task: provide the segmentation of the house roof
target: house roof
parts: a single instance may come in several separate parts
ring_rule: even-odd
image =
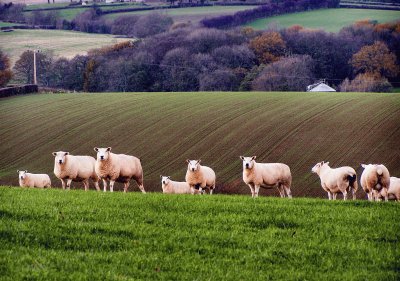
[[[307,91],[312,92],[336,92],[336,90],[322,82],[318,83],[315,84],[307,86]]]

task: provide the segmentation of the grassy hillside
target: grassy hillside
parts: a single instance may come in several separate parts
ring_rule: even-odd
[[[55,185],[60,184],[53,174],[53,151],[64,150],[76,154],[96,155],[92,147],[112,147],[114,152],[136,155],[142,159],[145,176],[145,186],[146,190],[161,191],[159,174],[168,175],[177,180],[183,180],[186,170],[185,159],[202,159],[202,163],[213,168],[217,175],[217,187],[220,192],[241,192],[249,194],[249,189],[241,180],[242,165],[239,155],[256,155],[259,162],[282,162],[290,165],[293,176],[293,196],[324,196],[317,176],[310,173],[311,167],[318,161],[330,161],[332,166],[351,165],[361,174],[360,163],[385,163],[392,175],[400,176],[400,156],[399,152],[400,126],[400,94],[354,93],[297,93],[281,92],[209,93],[197,92],[193,93],[111,93],[89,94],[44,94],[2,99],[0,103],[0,133],[2,140],[0,151],[0,184],[18,184],[16,169],[27,169],[33,172],[45,172],[50,174]],[[267,192],[277,196],[277,190]],[[361,191],[358,198],[366,196]]]
[[[203,19],[207,17],[211,17],[230,14],[233,14],[238,11],[251,9],[257,6],[240,5],[242,6],[215,6],[195,7],[185,8],[171,9],[146,11],[142,11],[122,13],[118,13],[108,14],[103,17],[113,19],[125,15],[133,15],[153,13],[157,12],[162,13],[168,15],[173,18],[174,22],[189,22],[196,23]]]
[[[372,9],[348,9],[343,8],[339,9],[327,9],[304,12],[271,17],[256,20],[246,25],[258,29],[265,29],[268,24],[274,23],[281,27],[289,27],[295,25],[300,25],[308,28],[321,29],[328,31],[335,32],[346,26],[350,25],[357,21],[366,19],[375,20],[381,23],[384,22],[388,22],[396,20],[400,20],[400,11],[370,10]]]
[[[14,30],[13,32],[3,33],[5,32],[0,33],[0,48],[10,56],[13,63],[18,60],[19,56],[26,50],[39,49],[43,51],[52,51],[56,55],[62,57],[71,58],[78,54],[86,54],[87,51],[91,49],[113,44],[128,40],[121,38],[116,38],[112,35],[94,34],[79,32],[59,30]]]
[[[400,256],[400,228],[398,222],[400,209],[397,203],[343,202],[330,202],[317,199],[296,199],[260,198],[256,199],[240,196],[169,196],[161,194],[117,193],[102,193],[78,191],[40,190],[0,187],[0,273],[3,280],[205,280],[399,280]]]

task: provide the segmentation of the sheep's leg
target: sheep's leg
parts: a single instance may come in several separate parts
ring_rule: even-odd
[[[387,188],[383,188],[385,189],[385,202],[388,202],[388,189]]]
[[[83,181],[85,191],[88,191],[89,189],[89,180],[87,179]]]
[[[195,189],[193,185],[190,185],[190,191],[193,196],[195,193]]]
[[[255,188],[255,197],[258,197],[260,186],[261,185],[255,185],[254,190]]]
[[[352,192],[353,196],[353,200],[356,200],[356,191],[353,187]]]
[[[252,184],[248,184],[248,185],[250,188],[253,199],[255,196],[255,192],[253,187]]]
[[[146,192],[144,188],[143,179],[143,175],[142,177],[136,180],[137,184],[138,184],[139,188],[140,189],[142,193],[146,194]]]
[[[103,180],[103,192],[106,192],[107,190],[107,182],[104,178]]]
[[[110,192],[113,192],[114,185],[115,181],[114,180],[110,180]]]
[[[129,181],[125,183],[124,184],[124,193],[126,193],[128,191],[129,183],[130,185]]]
[[[97,191],[100,191],[99,181],[94,180],[93,182],[94,182],[95,187]]]
[[[67,182],[67,189],[70,190],[72,181],[72,179],[68,179]]]
[[[62,178],[61,181],[63,190],[65,190],[66,185],[64,180]]]
[[[328,193],[328,199],[331,200],[332,200],[332,195],[330,191],[326,192]]]
[[[337,193],[332,193],[332,197],[334,201],[335,199],[336,201]]]
[[[279,192],[281,198],[284,198],[285,197],[283,185],[281,184],[279,184],[277,188]]]
[[[345,190],[342,192],[343,196],[343,200],[346,201],[347,199],[347,191]]]
[[[139,184],[139,189],[140,189],[142,193],[146,194],[146,192],[144,188],[144,186],[142,183],[140,186]]]
[[[283,188],[284,186],[284,190],[285,190],[288,197],[290,200],[292,197],[291,190],[289,186],[284,185]]]

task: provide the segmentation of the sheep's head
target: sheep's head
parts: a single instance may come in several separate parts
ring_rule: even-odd
[[[99,148],[95,147],[94,149],[97,153],[97,160],[100,161],[104,161],[108,159],[111,151],[111,147],[103,148]]]
[[[66,156],[69,155],[69,152],[59,151],[58,152],[54,152],[52,153],[55,158],[55,163],[62,164],[64,164],[66,161]]]
[[[24,180],[26,176],[27,170],[21,171],[17,170],[17,171],[19,175],[19,179]]]
[[[201,161],[200,159],[198,160],[186,160],[186,161],[188,164],[188,170],[194,172],[194,171],[198,171],[200,169],[200,165]]]
[[[323,161],[321,162],[320,162],[316,164],[315,165],[311,170],[313,173],[319,174],[322,167],[329,167],[329,162],[325,162]]]
[[[167,185],[168,184],[170,180],[170,176],[164,176],[160,175],[161,181],[162,184]]]
[[[256,156],[248,157],[240,156],[240,158],[243,162],[243,169],[252,169],[254,167]]]

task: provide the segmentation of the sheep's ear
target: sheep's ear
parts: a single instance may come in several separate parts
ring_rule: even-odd
[[[94,147],[94,151],[98,152],[99,149],[96,147]]]
[[[55,156],[57,155],[57,152],[52,152],[52,155]]]
[[[169,179],[172,177],[168,176],[166,177]]]
[[[68,153],[70,152],[65,152],[64,156],[65,154],[65,156],[70,154]]]
[[[366,164],[361,164],[362,169],[363,168],[366,168]]]
[[[321,164],[322,166],[324,163],[324,161],[322,161]]]
[[[186,162],[189,163],[191,161],[188,159],[186,159]]]
[[[200,158],[197,162],[199,165],[201,163],[201,159]]]
[[[256,158],[256,156],[252,156],[252,160],[255,160]]]
[[[325,162],[326,165],[329,165],[330,162]]]
[[[160,179],[161,178],[164,176],[160,175]]]
[[[29,171],[26,170],[23,172],[27,173]]]
[[[111,151],[111,147],[107,147],[107,151],[110,152]]]
[[[18,173],[21,171],[17,170],[17,174]]]
[[[244,156],[240,156],[240,158],[243,162],[244,160]]]

